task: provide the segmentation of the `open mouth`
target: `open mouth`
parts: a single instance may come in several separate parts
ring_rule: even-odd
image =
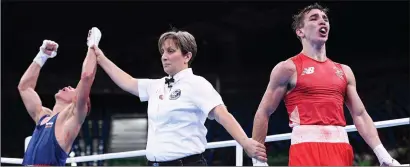
[[[328,31],[329,30],[325,27],[321,27],[319,30],[320,35],[322,36],[326,36]]]

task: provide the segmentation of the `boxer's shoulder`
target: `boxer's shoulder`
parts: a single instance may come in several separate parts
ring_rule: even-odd
[[[290,74],[294,74],[292,73],[296,72],[296,67],[292,60],[288,60],[290,59],[283,61],[282,61],[277,64],[272,70],[271,75],[274,75],[275,73],[281,75]]]
[[[296,71],[296,69],[295,62],[291,59],[286,60],[281,62],[280,63],[283,69],[284,68],[286,70],[290,71],[294,71],[292,72]]]

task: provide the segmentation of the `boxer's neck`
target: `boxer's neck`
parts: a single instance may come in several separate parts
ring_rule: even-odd
[[[53,108],[53,113],[57,113],[63,111],[66,107],[70,105],[72,103],[68,103],[58,100],[57,99],[55,106]]]
[[[302,42],[303,47],[302,52],[305,55],[314,59],[318,61],[322,61],[322,62],[326,60],[327,59],[326,52],[326,47],[325,43],[318,44],[316,43],[304,41],[305,42]]]

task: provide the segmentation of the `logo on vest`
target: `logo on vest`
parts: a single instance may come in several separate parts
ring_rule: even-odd
[[[301,75],[310,74],[314,73],[314,67],[307,67],[309,68],[304,68],[304,69]]]
[[[174,100],[178,99],[181,95],[181,91],[182,90],[178,89],[176,90],[171,93],[169,98],[170,100]]]
[[[334,66],[333,68],[335,71],[336,76],[337,76],[342,79],[344,79],[343,76],[343,74],[344,76],[343,71],[338,68]]]
[[[53,122],[50,122],[46,123],[45,129],[46,128],[51,128],[53,126]]]

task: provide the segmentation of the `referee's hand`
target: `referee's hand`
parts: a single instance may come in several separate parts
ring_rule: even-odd
[[[245,151],[249,157],[254,158],[258,160],[263,162],[267,162],[267,160],[266,149],[264,145],[250,138],[246,143],[244,147],[243,145]]]

